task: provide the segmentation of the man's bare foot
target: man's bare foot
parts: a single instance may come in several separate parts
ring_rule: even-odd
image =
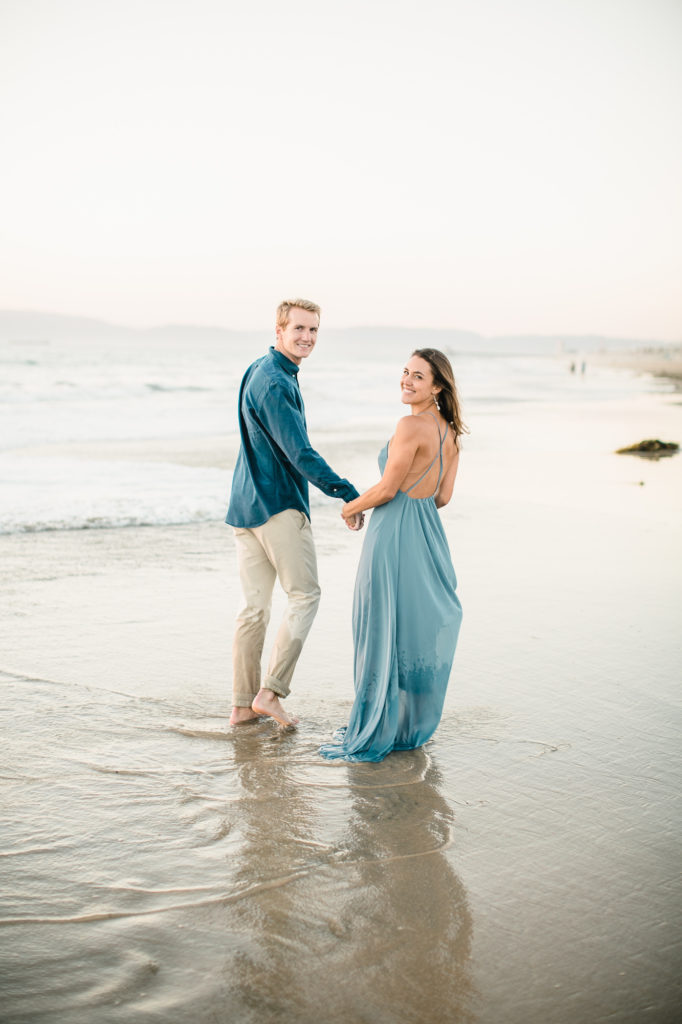
[[[288,714],[281,705],[278,695],[268,689],[262,688],[252,703],[252,710],[258,714],[270,716],[283,727],[291,727],[297,724],[299,720],[297,717]]]
[[[230,725],[240,725],[255,721],[260,717],[250,707],[233,707],[230,719]]]

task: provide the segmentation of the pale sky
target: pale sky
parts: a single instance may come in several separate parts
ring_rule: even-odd
[[[374,324],[462,328],[485,333],[590,333],[682,342],[682,2],[675,0],[272,0],[0,0],[0,307],[80,314],[136,326],[176,322],[269,329],[278,300],[302,294],[323,305],[323,327]]]

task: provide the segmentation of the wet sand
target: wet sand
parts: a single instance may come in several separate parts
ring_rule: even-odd
[[[465,618],[441,727],[424,750],[392,756],[380,765],[333,765],[319,760],[316,749],[345,718],[351,701],[350,601],[360,539],[342,528],[333,505],[316,509],[314,521],[324,599],[297,672],[290,708],[303,717],[299,730],[282,734],[271,722],[229,730],[230,638],[238,597],[231,533],[223,524],[0,536],[1,674],[8,732],[2,749],[4,898],[0,932],[4,1022],[316,1022],[526,1024],[610,1021],[665,1024],[679,1019],[681,992],[679,692],[682,457],[652,463],[612,455],[616,443],[648,432],[652,397],[606,425],[571,423],[541,435],[516,425],[513,450],[504,451],[494,422],[480,424],[463,464],[455,501],[443,514],[458,574]],[[670,403],[655,426],[680,434],[680,407]]]

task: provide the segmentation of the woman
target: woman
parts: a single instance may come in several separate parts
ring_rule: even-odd
[[[462,616],[448,545],[437,510],[451,499],[459,458],[459,437],[464,431],[452,368],[446,356],[434,349],[416,349],[402,372],[401,399],[412,413],[399,421],[394,435],[379,455],[381,481],[343,507],[342,514],[350,528],[356,528],[356,518],[368,509],[374,509],[361,555],[354,594],[353,627],[355,653],[355,699],[348,724],[335,743],[323,745],[319,752],[327,758],[354,761],[381,761],[390,751],[417,748],[429,739],[439,723]]]

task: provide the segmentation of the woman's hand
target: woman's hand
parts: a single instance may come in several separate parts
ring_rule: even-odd
[[[346,511],[349,507],[350,503],[346,503],[342,508],[341,515],[349,529],[356,531],[361,530],[364,524],[364,520],[365,518],[363,513],[354,513]]]

